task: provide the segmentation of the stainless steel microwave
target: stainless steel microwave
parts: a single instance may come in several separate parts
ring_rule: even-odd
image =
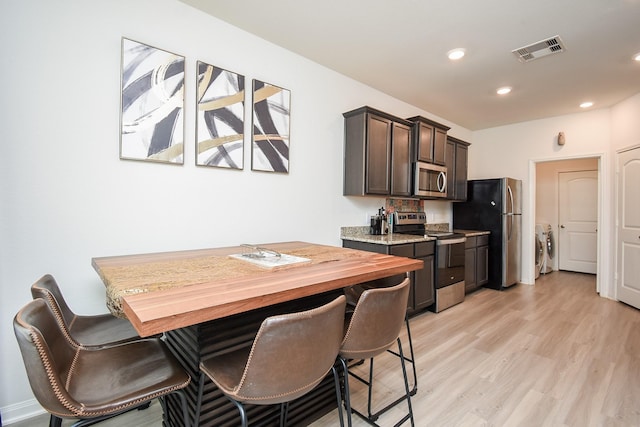
[[[414,179],[413,196],[436,198],[447,198],[447,168],[443,166],[422,162],[414,162]]]

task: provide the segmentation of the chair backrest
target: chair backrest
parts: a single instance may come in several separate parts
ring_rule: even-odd
[[[359,298],[345,334],[340,351],[341,355],[346,358],[363,359],[374,357],[392,346],[398,337],[405,319],[410,282],[408,277],[399,284],[392,287],[366,289]]]
[[[39,298],[30,302],[17,313],[13,320],[14,330],[22,355],[28,378],[33,392],[37,400],[48,412],[63,417],[72,417],[80,413],[80,406],[67,392],[65,384],[73,366],[74,358],[79,348],[69,337],[68,331],[56,321],[56,317],[47,302]]]
[[[325,305],[307,311],[273,316],[264,320],[255,339],[241,380],[233,397],[238,401],[256,400],[263,404],[275,404],[293,400],[305,394],[321,382],[332,367],[338,354],[343,334],[346,300],[343,295]]]
[[[33,299],[40,298],[45,299],[49,304],[56,316],[60,316],[65,325],[72,325],[76,315],[67,304],[53,276],[46,274],[37,281],[31,286],[31,291]]]

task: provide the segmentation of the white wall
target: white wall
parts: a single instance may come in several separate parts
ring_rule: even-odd
[[[637,119],[640,117],[640,92],[618,104],[611,109],[612,123],[612,149],[619,150],[633,145],[640,144],[640,120]]]
[[[4,423],[24,417],[35,407],[11,326],[12,316],[31,298],[29,286],[47,272],[55,275],[72,308],[83,314],[105,312],[103,286],[91,265],[91,257],[231,245],[248,242],[300,240],[340,246],[340,226],[365,224],[365,213],[375,213],[385,200],[342,196],[343,113],[366,104],[405,118],[421,114],[453,127],[450,134],[469,141],[472,132],[363,85],[226,24],[174,0],[26,0],[4,0],[0,6],[0,35],[3,60],[0,141],[3,156],[0,171],[0,304],[1,308],[0,406]],[[288,175],[251,172],[249,142],[245,142],[245,169],[241,171],[194,167],[195,60],[201,60],[244,75],[249,83],[254,77],[291,90],[291,167]],[[121,37],[123,36],[186,56],[186,165],[178,166],[118,160]]]

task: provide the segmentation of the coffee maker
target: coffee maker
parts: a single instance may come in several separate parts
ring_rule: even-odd
[[[386,213],[384,207],[381,207],[376,215],[372,215],[370,221],[370,235],[386,235],[388,232],[388,218]]]

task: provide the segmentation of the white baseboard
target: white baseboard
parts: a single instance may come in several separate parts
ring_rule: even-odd
[[[34,398],[26,401],[21,402],[0,408],[0,411],[2,415],[2,426],[8,426],[14,423],[21,421],[46,413],[46,412]]]

